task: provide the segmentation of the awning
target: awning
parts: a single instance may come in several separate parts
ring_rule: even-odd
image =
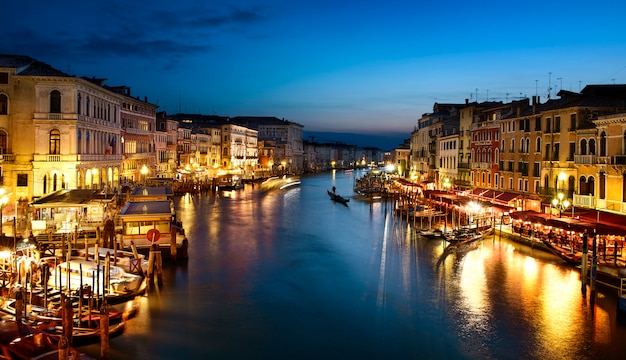
[[[516,193],[506,191],[502,191],[480,188],[475,188],[470,192],[469,196],[480,199],[480,200],[489,201],[493,203],[497,203],[506,206],[511,201],[524,195]]]

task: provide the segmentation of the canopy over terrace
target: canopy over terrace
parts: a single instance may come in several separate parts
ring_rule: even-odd
[[[514,205],[515,200],[523,197],[523,195],[517,193],[480,188],[475,188],[466,195],[472,198],[489,202],[494,204],[512,207],[516,207]]]
[[[586,229],[589,235],[596,233],[600,235],[609,235],[626,236],[626,218],[622,216],[620,218],[616,218],[617,215],[613,214],[612,221],[608,221],[608,215],[606,220],[597,222],[588,221],[588,216],[584,217],[580,215],[573,217],[558,217],[548,214],[531,211],[522,211],[518,212],[514,212],[510,215],[513,219],[517,219],[554,227],[561,229],[574,231],[583,233]],[[620,219],[623,223],[617,223]]]
[[[46,230],[50,230],[56,232],[72,232],[77,225],[80,230],[90,230],[104,221],[106,214],[107,207],[115,201],[115,197],[101,192],[101,190],[77,189],[70,190],[66,189],[62,189],[40,198],[30,203],[30,206],[35,209],[32,224],[32,228],[33,232],[38,232]]]

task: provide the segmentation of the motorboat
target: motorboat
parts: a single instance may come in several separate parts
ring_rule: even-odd
[[[110,265],[106,266],[104,262],[73,258],[68,261],[62,262],[52,266],[48,284],[55,289],[63,289],[78,290],[86,286],[90,286],[92,290],[98,295],[105,295],[109,299],[118,295],[129,294],[133,294],[140,291],[145,284],[145,280],[143,276],[125,272],[120,266]],[[108,275],[106,273],[108,267]]]

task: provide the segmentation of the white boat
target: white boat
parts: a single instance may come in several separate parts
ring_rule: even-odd
[[[109,274],[105,278],[105,263],[82,259],[75,258],[68,261],[59,263],[52,267],[48,284],[50,286],[57,289],[67,289],[76,290],[81,288],[81,286],[89,286],[98,294],[121,294],[137,292],[142,288],[144,281],[143,276],[128,273],[120,267],[111,264],[109,267]]]
[[[105,262],[106,255],[109,253],[111,264],[118,266],[128,273],[137,274],[145,273],[148,268],[148,261],[144,254],[138,253],[136,254],[131,251],[123,250],[119,249],[115,250],[110,248],[98,247],[98,253],[101,263]],[[79,257],[85,257],[85,253],[87,253],[90,259],[94,260],[95,247],[89,247],[87,250],[83,249],[78,249],[77,252]]]
[[[264,190],[273,190],[277,189],[281,190],[287,188],[300,185],[300,177],[289,177],[285,175],[281,177],[271,177],[267,179],[261,183],[261,188]]]
[[[217,176],[215,184],[218,190],[222,191],[226,191],[242,189],[244,186],[241,177],[237,175],[228,174],[226,175]]]

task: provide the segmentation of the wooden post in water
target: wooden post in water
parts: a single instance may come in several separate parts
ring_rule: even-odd
[[[155,248],[155,247],[159,245],[152,244],[150,248],[149,254],[148,265],[147,273],[146,288],[146,293],[150,288],[151,284],[153,280],[154,272],[154,265],[156,253]],[[132,244],[134,252],[135,250],[136,252],[134,244]]]
[[[73,243],[76,244],[77,244],[78,236],[78,226],[76,225],[74,230],[73,239]]]
[[[22,323],[22,319],[24,306],[23,295],[22,291],[17,291],[15,295],[16,299],[15,304],[15,318],[18,329],[21,327]]]
[[[72,304],[69,297],[65,294],[61,293],[62,317],[62,321],[63,333],[67,339],[69,344],[71,344],[73,339],[73,311]]]
[[[172,261],[176,261],[177,249],[177,227],[176,223],[172,221],[171,223],[170,232],[170,257]]]
[[[590,277],[591,291],[590,297],[593,305],[595,299],[596,291],[596,285],[597,265],[598,261],[597,248],[597,239],[598,235],[594,230],[594,234],[592,244],[592,250],[593,252],[591,268],[591,279]]]
[[[101,231],[99,226],[97,226],[96,229],[96,242],[97,244],[101,244],[101,240],[102,236]]]
[[[66,257],[66,246],[65,244],[66,238],[64,233],[61,238],[61,255],[62,259],[65,259]]]
[[[101,346],[100,359],[108,359],[110,346],[109,339],[109,311],[108,306],[105,299],[105,301],[100,309],[100,338]]]
[[[84,238],[85,258],[86,262],[89,258],[89,253],[88,251],[89,247],[86,235]],[[94,259],[95,261],[95,256],[97,256],[97,254],[94,254]]]
[[[158,244],[155,244],[156,250],[155,262],[156,270],[156,276],[157,274],[155,281],[160,285],[162,285],[162,255]]]
[[[586,294],[587,271],[588,251],[588,230],[586,229],[584,230],[583,239],[582,249],[581,272],[581,277],[582,285],[581,290],[583,294]]]
[[[69,344],[68,340],[66,336],[62,334],[60,337],[58,345],[58,351],[59,349],[58,358],[60,360],[64,360],[69,359]]]

